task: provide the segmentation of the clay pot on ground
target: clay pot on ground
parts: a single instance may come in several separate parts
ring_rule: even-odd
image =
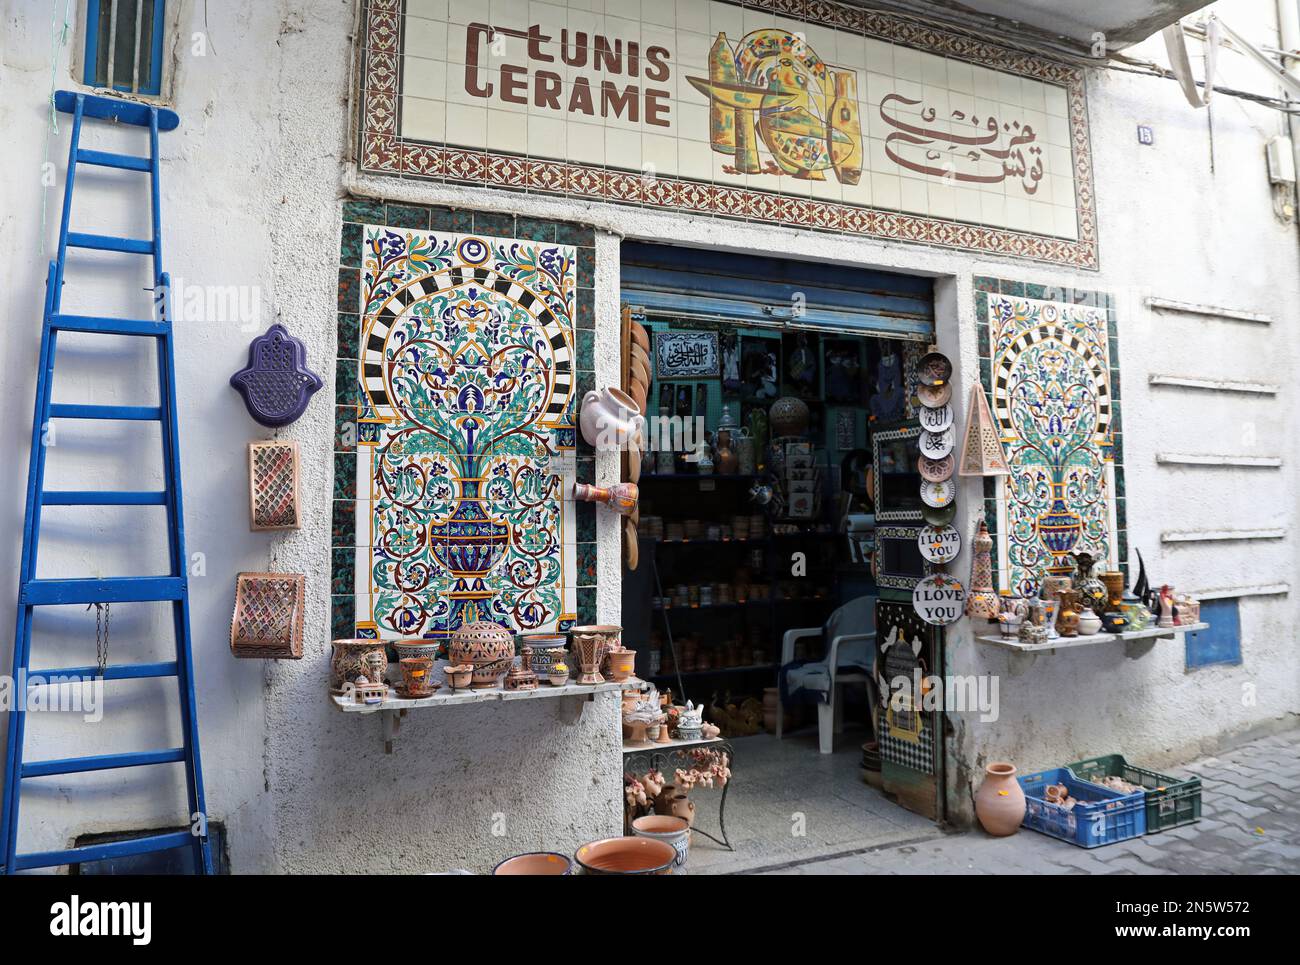
[[[1006,762],[992,762],[986,768],[986,777],[976,794],[974,800],[977,819],[986,832],[994,836],[1006,836],[1016,833],[1024,819],[1026,808],[1025,796],[1016,778],[1017,770],[1014,765]]]
[[[501,677],[512,667],[514,656],[514,643],[512,635],[504,627],[489,621],[476,621],[465,625],[452,633],[449,649],[451,663],[457,665],[469,663],[474,667],[471,685],[473,689],[487,689],[497,687]]]
[[[622,874],[645,875],[659,875],[672,874],[678,857],[677,851],[673,845],[655,838],[634,836],[628,837],[609,838],[591,842],[580,847],[574,855],[585,874],[614,875]]]
[[[688,874],[690,826],[686,820],[680,817],[663,815],[646,815],[633,820],[631,826],[633,835],[663,841],[673,846],[677,853],[677,859],[674,866],[674,874]]]
[[[572,861],[564,855],[552,852],[536,852],[518,855],[504,860],[493,868],[492,875],[553,875],[560,876],[572,874]]]
[[[372,639],[341,639],[332,641],[332,650],[329,687],[332,694],[341,695],[348,684],[355,684],[359,677],[365,677],[373,682],[381,682],[383,673],[387,667],[387,659],[383,642]],[[376,666],[380,666],[381,680],[375,681],[372,676],[373,670],[370,664],[369,655],[377,652],[383,663],[374,660]]]

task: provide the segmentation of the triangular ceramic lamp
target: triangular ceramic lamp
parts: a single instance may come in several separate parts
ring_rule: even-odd
[[[1010,471],[985,394],[979,385],[974,385],[971,389],[967,412],[967,422],[962,445],[958,474],[964,476],[986,476],[1009,475]]]

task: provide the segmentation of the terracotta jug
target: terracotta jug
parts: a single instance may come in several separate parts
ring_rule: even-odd
[[[1016,779],[1017,768],[1008,762],[992,762],[986,768],[986,777],[974,798],[976,816],[986,832],[994,836],[1007,836],[1015,833],[1023,821],[1026,809],[1026,802],[1024,794]]]

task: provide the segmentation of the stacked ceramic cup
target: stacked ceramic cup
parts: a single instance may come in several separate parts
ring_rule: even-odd
[[[918,533],[918,548],[930,572],[914,587],[913,604],[919,616],[933,625],[945,625],[955,622],[963,613],[964,586],[944,570],[960,553],[961,537],[952,523],[956,513],[955,452],[955,416],[952,404],[952,361],[933,347],[918,363],[917,397],[921,405],[917,416],[920,424],[918,470],[922,480],[921,489],[923,525]]]

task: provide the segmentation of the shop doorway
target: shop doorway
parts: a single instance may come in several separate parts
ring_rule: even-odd
[[[698,704],[736,750],[726,818],[729,853],[706,842],[697,851],[701,871],[773,866],[931,832],[942,817],[942,743],[937,718],[890,709],[876,680],[941,666],[941,640],[911,610],[911,588],[924,571],[915,539],[921,524],[914,369],[934,334],[933,289],[928,278],[629,242],[622,249],[622,295],[625,308],[650,336],[646,409],[651,449],[641,458],[638,563],[623,579],[624,642],[638,652],[638,673],[676,701]],[[838,636],[836,686],[829,687],[828,650]],[[792,814],[814,825],[801,837]]]

